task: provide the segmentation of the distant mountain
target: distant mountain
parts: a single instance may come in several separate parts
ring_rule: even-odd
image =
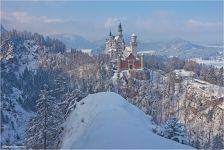
[[[160,55],[164,55],[169,57],[172,56],[176,56],[182,58],[200,58],[198,57],[207,58],[212,56],[215,57],[221,54],[219,53],[222,52],[222,46],[206,46],[198,44],[179,38],[175,38],[175,39],[163,41],[149,42],[144,42],[138,41],[138,50],[141,51],[155,51],[156,54]],[[105,47],[105,43],[103,46],[103,44],[97,49],[94,50],[99,53],[103,52],[103,51]],[[126,45],[127,47],[129,44],[129,37],[124,35],[124,37]]]
[[[177,56],[183,58],[190,58],[195,57],[193,58],[200,57],[204,57],[217,56],[222,49],[220,48],[222,47],[214,47],[204,46],[192,43],[192,42],[184,40],[185,39],[176,38],[178,39],[167,40],[169,41],[151,42],[143,43],[139,42],[139,50],[141,51],[150,50],[154,50],[157,54],[161,55],[172,56]]]
[[[76,49],[84,48],[88,48],[92,49],[96,47],[97,47],[97,43],[96,45],[95,43],[88,40],[81,36],[74,34],[52,34],[54,35],[49,35],[50,37],[58,39],[64,43],[65,43],[67,48],[78,48]]]
[[[7,31],[3,26],[1,23],[1,33],[7,32]]]
[[[160,55],[164,55],[169,57],[172,56],[176,56],[182,58],[199,58],[197,57],[207,58],[213,56],[218,56],[222,50],[222,47],[217,47],[207,46],[198,44],[179,38],[169,40],[165,41],[149,42],[144,42],[138,41],[138,50],[141,51],[145,51],[152,50],[156,52],[156,54]],[[55,34],[49,36],[60,40],[66,44],[67,48],[75,48],[79,49],[84,48],[88,48],[93,49],[93,53],[96,54],[103,53],[103,52],[105,48],[105,40],[100,40],[92,42],[81,36],[73,34]],[[124,39],[127,47],[129,45],[130,37],[129,35],[124,35]]]

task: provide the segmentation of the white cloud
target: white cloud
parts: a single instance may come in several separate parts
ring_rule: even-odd
[[[111,17],[109,18],[108,18],[104,24],[104,27],[107,28],[111,28],[117,26],[120,22],[123,23],[126,21],[127,21],[127,17],[118,18],[114,17],[115,18]]]
[[[78,34],[93,40],[101,39],[106,36],[109,29],[111,28],[112,31],[117,29],[118,24],[121,22],[124,29],[124,34],[128,34],[133,32],[137,33],[140,40],[157,39],[179,37],[185,38],[191,40],[210,40],[217,41],[222,39],[223,25],[222,22],[200,21],[202,20],[191,19],[185,20],[181,17],[178,18],[178,14],[175,14],[171,12],[159,10],[146,16],[140,16],[135,18],[119,17],[109,17],[104,20],[91,21],[87,19],[85,20],[73,20],[66,18],[51,18],[47,16],[37,16],[30,14],[26,12],[1,12],[1,20],[3,25],[10,29],[14,28],[20,30],[26,30],[39,33],[46,34],[59,32],[60,33],[71,33]]]
[[[50,18],[46,16],[35,16],[30,14],[26,12],[2,12],[1,14],[2,20],[6,21],[8,23],[12,23],[17,25],[21,24],[25,24],[42,23],[59,23],[68,22],[69,20],[62,19],[58,18]]]
[[[163,10],[159,10],[154,12],[154,17],[157,17],[155,18],[159,17],[161,19],[162,18],[166,18],[166,19],[175,17],[176,16],[175,13],[174,13],[170,11]]]
[[[65,20],[59,19],[45,19],[44,22],[47,23],[58,23],[65,22]]]
[[[186,26],[187,27],[190,29],[195,30],[213,30],[222,29],[222,25],[224,25],[220,22],[205,22],[197,20],[191,19],[189,19],[188,21],[187,19]]]
[[[27,23],[32,21],[33,17],[29,16],[26,12],[10,12],[12,13],[5,12],[1,12],[1,19],[8,22],[14,22],[23,23]]]

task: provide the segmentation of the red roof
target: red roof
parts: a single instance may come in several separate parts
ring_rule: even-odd
[[[132,59],[136,60],[136,58],[131,52],[128,57],[127,56],[126,60],[134,60]]]

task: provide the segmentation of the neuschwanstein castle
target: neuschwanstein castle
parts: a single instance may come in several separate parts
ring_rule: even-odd
[[[112,62],[115,64],[116,64],[118,72],[122,71],[123,70],[128,70],[143,69],[144,67],[144,59],[142,54],[140,57],[138,57],[137,52],[137,36],[133,33],[130,38],[130,45],[126,47],[125,44],[122,32],[122,29],[121,22],[118,27],[118,32],[116,36],[113,36],[111,32],[110,32],[108,37],[106,40],[106,47],[105,51],[107,55],[108,53],[110,57]]]

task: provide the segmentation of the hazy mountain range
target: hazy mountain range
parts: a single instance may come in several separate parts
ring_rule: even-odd
[[[92,49],[96,47],[97,47],[97,43],[96,45],[95,43],[90,41],[79,35],[73,34],[52,34],[54,35],[49,35],[50,37],[55,38],[60,40],[66,44],[67,48],[78,48],[76,49],[84,48],[82,49],[86,48],[90,48]]]
[[[170,40],[153,42],[144,42],[138,41],[138,47],[139,51],[145,51],[147,50],[152,51],[152,50],[156,52],[156,54],[160,55],[173,56],[177,56],[182,58],[201,57],[208,57],[215,56],[219,55],[222,50],[222,46],[206,46],[198,44],[179,38],[175,38]],[[75,48],[79,49],[83,48],[84,49],[88,48],[93,49],[94,53],[100,53],[104,51],[105,45],[105,39],[100,40],[96,41],[90,41],[87,39],[79,35],[73,34],[55,34],[49,36],[60,40],[66,44],[67,48]],[[124,38],[127,46],[128,44],[129,46],[129,36],[125,35],[124,34]]]
[[[203,45],[199,44],[179,38],[169,40],[144,42],[138,40],[138,50],[141,51],[154,51],[158,55],[164,55],[169,57],[172,56],[177,56],[183,58],[197,58],[201,57],[203,58],[214,57],[222,55],[223,46],[217,45]],[[54,34],[48,35],[52,38],[58,39],[64,43],[66,45],[67,49],[73,48],[80,49],[93,49],[93,53],[95,54],[102,53],[105,49],[105,39],[95,41],[91,41],[79,35],[73,34],[68,34],[64,33],[66,34]],[[126,45],[129,45],[129,41],[130,39],[129,35],[124,35],[124,38]],[[2,33],[7,31],[1,24],[1,33]]]

